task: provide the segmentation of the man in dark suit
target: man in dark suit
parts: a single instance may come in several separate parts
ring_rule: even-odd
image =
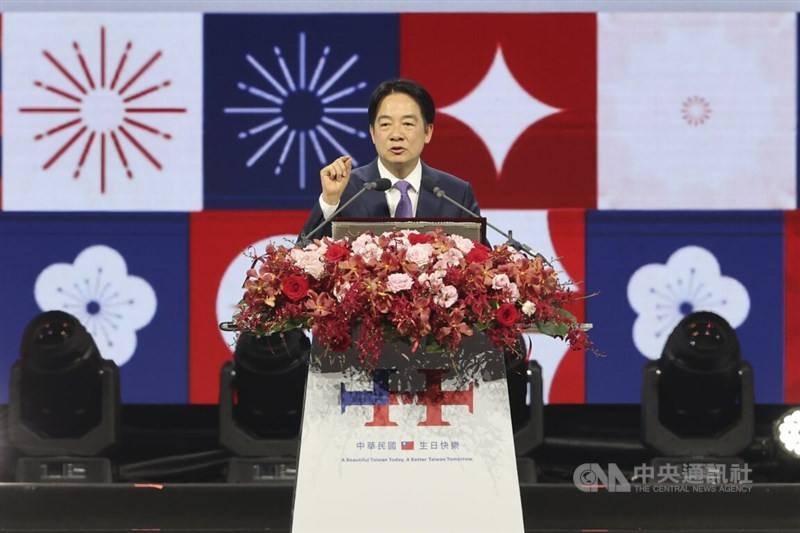
[[[474,212],[479,213],[479,207],[469,183],[454,176],[427,166],[419,159],[424,147],[432,138],[435,107],[429,92],[411,80],[398,79],[384,82],[377,87],[371,96],[368,109],[369,129],[378,157],[367,165],[353,169],[350,157],[346,155],[339,157],[320,171],[322,192],[303,228],[303,234],[307,234],[362,188],[365,183],[382,177],[392,181],[392,188],[385,192],[368,191],[338,215],[344,217],[453,218],[469,217],[455,206],[437,197],[422,185],[423,178],[431,183],[431,188],[438,186],[449,196]],[[315,237],[330,235],[331,227],[328,223]]]

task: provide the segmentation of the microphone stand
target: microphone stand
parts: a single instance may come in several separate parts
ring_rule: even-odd
[[[529,246],[513,238],[512,231],[505,232],[492,224],[487,220],[486,223],[489,227],[506,238],[506,242],[515,248],[523,251],[533,257],[541,258],[544,263],[551,268],[555,267],[542,255],[538,252],[534,250]],[[478,214],[467,208],[447,195],[445,191],[438,186],[434,186],[431,191],[437,198],[443,199],[449,202],[465,212],[476,218],[481,218]]]
[[[362,188],[353,195],[349,200],[339,207],[328,217],[306,234],[302,234],[299,239],[299,243],[303,248],[310,242],[311,238],[321,230],[328,223],[364,193],[371,190],[384,191],[390,189],[392,185],[390,180],[384,178],[380,178],[375,180],[365,183]]]

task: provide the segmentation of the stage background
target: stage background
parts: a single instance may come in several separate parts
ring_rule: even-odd
[[[231,357],[230,342],[216,327],[232,315],[248,260],[242,252],[270,241],[291,242],[319,193],[319,167],[344,152],[365,164],[374,157],[365,113],[370,91],[382,79],[399,76],[414,78],[430,88],[439,108],[425,162],[470,180],[490,221],[560,261],[564,276],[591,296],[578,315],[595,326],[591,336],[604,356],[569,351],[560,342],[534,337],[534,355],[543,365],[549,402],[638,402],[642,365],[658,356],[666,336],[685,313],[705,308],[720,313],[738,329],[744,356],[754,367],[758,402],[800,402],[799,307],[800,222],[797,180],[797,14],[789,12],[595,13],[265,13],[163,12],[156,7],[152,12],[6,12],[1,15],[2,110],[0,210],[0,403],[7,400],[8,369],[17,356],[23,325],[42,309],[60,308],[77,315],[95,336],[104,355],[122,365],[123,400],[129,403],[215,403],[220,363]]]

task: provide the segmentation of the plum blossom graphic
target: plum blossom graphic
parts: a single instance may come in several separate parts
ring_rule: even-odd
[[[706,249],[698,246],[686,246],[677,250],[670,256],[665,264],[653,263],[642,266],[630,278],[627,289],[629,303],[638,316],[633,324],[633,340],[636,347],[646,358],[658,359],[669,334],[684,316],[694,311],[711,311],[725,318],[734,329],[740,326],[748,316],[750,308],[750,300],[748,292],[744,285],[734,278],[722,275],[719,263],[714,255]]]
[[[141,277],[130,275],[124,257],[116,250],[106,245],[93,245],[80,252],[73,263],[55,263],[48,266],[37,277],[34,289],[35,300],[43,311],[59,310],[72,314],[82,323],[93,337],[104,358],[113,360],[119,365],[125,364],[134,355],[137,344],[137,331],[147,326],[155,315],[157,304],[156,295],[151,285]]]

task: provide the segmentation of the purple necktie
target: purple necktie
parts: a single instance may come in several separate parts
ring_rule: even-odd
[[[399,180],[394,184],[394,188],[398,189],[401,194],[399,202],[397,205],[395,213],[395,218],[412,218],[413,216],[411,199],[408,193],[408,190],[412,185],[404,180]]]

